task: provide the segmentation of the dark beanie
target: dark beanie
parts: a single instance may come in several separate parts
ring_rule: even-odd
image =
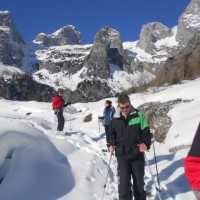
[[[110,107],[112,103],[112,101],[108,100],[105,101]]]
[[[64,91],[64,89],[60,88],[57,90],[58,95],[59,93],[63,93]]]

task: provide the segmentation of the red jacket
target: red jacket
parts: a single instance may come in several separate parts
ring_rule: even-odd
[[[192,188],[198,191],[200,191],[200,157],[195,157],[187,156],[185,160],[185,172],[189,182]]]
[[[62,108],[63,107],[65,103],[61,96],[58,95],[54,97],[52,105],[54,109],[55,107],[55,109]]]
[[[188,154],[185,160],[185,172],[189,182],[192,188],[198,191],[200,191],[200,123],[199,126],[195,135],[192,145]]]

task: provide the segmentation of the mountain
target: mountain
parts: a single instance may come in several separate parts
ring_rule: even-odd
[[[72,25],[65,26],[51,34],[40,33],[33,42],[25,42],[17,30],[8,11],[2,11],[0,14],[0,38],[2,41],[0,50],[1,78],[5,83],[10,83],[15,89],[20,96],[19,85],[22,78],[16,82],[13,81],[12,74],[17,73],[21,70],[20,74],[27,73],[31,74],[33,82],[39,84],[41,89],[35,93],[39,94],[44,91],[49,95],[50,100],[55,93],[51,92],[61,87],[65,89],[65,99],[69,100],[73,99],[74,102],[82,102],[95,101],[104,98],[114,96],[123,91],[137,88],[142,85],[147,85],[153,80],[163,84],[168,83],[172,84],[181,81],[181,80],[199,76],[198,40],[198,36],[200,28],[200,4],[199,0],[192,0],[180,17],[177,25],[171,29],[160,22],[151,22],[142,26],[139,40],[132,42],[122,42],[122,37],[120,32],[107,25],[97,32],[94,38],[94,43],[83,45],[81,33]],[[5,93],[10,93],[8,84],[0,87],[0,91],[4,91],[3,97],[8,98]],[[27,92],[22,92],[28,96],[21,96],[21,99],[33,100],[34,95]],[[177,69],[181,69],[178,75],[178,81],[176,81],[176,73]],[[163,81],[157,81],[157,79],[161,79]],[[39,100],[38,95],[35,99]]]

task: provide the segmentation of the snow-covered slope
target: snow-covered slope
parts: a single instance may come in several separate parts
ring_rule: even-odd
[[[0,98],[1,109],[0,118],[0,179],[2,182],[0,185],[0,199],[7,200],[25,199],[32,200],[42,200],[46,199],[51,200],[59,199],[66,200],[70,199],[81,200],[98,200],[102,199],[110,155],[100,150],[106,148],[104,128],[98,122],[98,116],[102,115],[104,100],[98,102],[88,103],[78,103],[66,108],[64,114],[66,122],[65,125],[66,136],[55,134],[57,122],[51,107],[51,103],[27,102],[8,101]],[[196,79],[182,84],[156,90],[135,94],[130,96],[133,106],[137,107],[142,104],[148,102],[164,102],[178,98],[193,100],[184,103],[180,103],[170,110],[168,114],[172,120],[172,125],[167,135],[167,138],[163,144],[155,143],[161,189],[160,195],[162,199],[169,200],[175,199],[178,200],[195,199],[184,173],[184,169],[183,162],[189,149],[187,145],[191,144],[200,119],[200,97],[199,93],[200,79]],[[116,160],[113,155],[111,162],[111,168],[105,190],[104,200],[117,200],[117,179]],[[151,175],[148,167],[146,167],[145,180],[147,190],[152,191],[152,196],[147,199],[159,199],[151,179]],[[153,153],[153,148],[146,154],[153,174],[156,175]],[[92,121],[87,123],[83,122],[84,117],[92,112]],[[169,153],[169,149],[177,146],[183,147],[173,153]],[[116,108],[116,98],[112,98],[113,104]]]
[[[55,88],[55,89],[59,87],[67,88],[73,91],[77,88],[77,85],[84,79],[79,75],[85,70],[84,66],[78,67],[78,63],[82,63],[85,58],[89,53],[92,45],[64,45],[66,46],[61,46],[57,47],[57,46],[50,47],[46,49],[38,50],[35,52],[37,60],[41,63],[40,64],[41,69],[34,73],[33,76],[34,80],[51,86]],[[53,69],[46,69],[46,67],[49,67],[47,63],[51,63],[54,67],[51,68]],[[63,68],[62,70],[60,69]]]
[[[0,64],[0,76],[6,79],[11,78],[13,74],[17,73],[15,74],[20,74],[25,73],[19,69],[19,68],[11,66],[5,65],[1,63]]]

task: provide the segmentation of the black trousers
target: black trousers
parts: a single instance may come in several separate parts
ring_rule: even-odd
[[[58,122],[57,131],[63,131],[64,127],[65,120],[63,114],[62,110],[60,110],[57,114]]]
[[[132,200],[134,195],[135,200],[146,200],[146,195],[144,189],[144,175],[145,161],[143,160],[131,160],[123,158],[118,157],[117,159],[118,163],[118,169],[119,183],[118,188],[119,196],[119,200]],[[133,183],[133,187],[132,189],[131,179],[132,177]]]
[[[109,128],[109,125],[105,125],[105,127],[106,139],[107,145],[109,142],[109,136],[108,132]]]

